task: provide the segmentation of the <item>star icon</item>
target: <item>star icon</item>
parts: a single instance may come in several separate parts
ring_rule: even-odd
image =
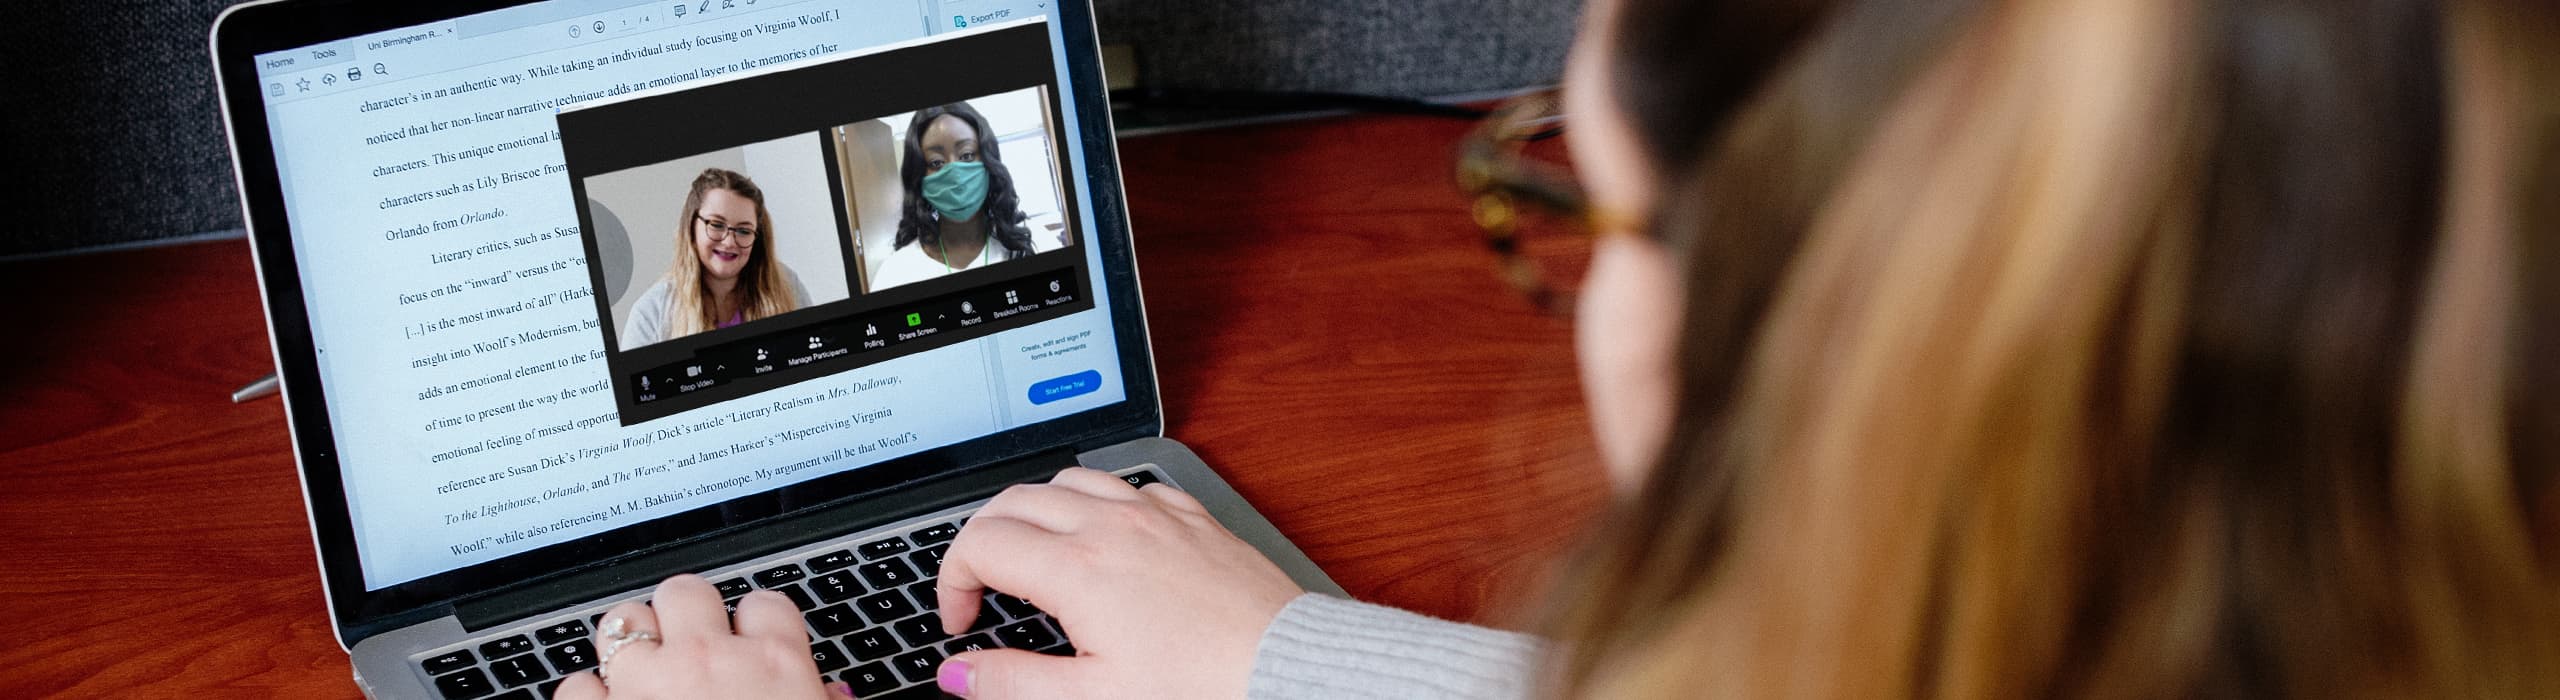
[[[296,84],[299,92],[306,92],[310,90],[311,81],[307,78],[302,78],[297,80]]]

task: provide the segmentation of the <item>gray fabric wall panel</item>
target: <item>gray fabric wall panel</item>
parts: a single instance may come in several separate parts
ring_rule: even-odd
[[[0,44],[0,139],[0,157],[6,157],[9,187],[0,187],[0,211],[9,212],[7,234],[0,236],[0,255],[56,250],[178,236],[235,227],[239,217],[206,46],[211,21],[225,4],[209,2],[73,2],[56,0],[0,5],[0,24],[11,36]]]
[[[11,220],[0,237],[0,256],[136,242],[237,228],[238,209],[204,42],[212,20],[229,3],[216,0],[123,0],[106,2],[25,2],[0,5],[0,24],[12,34],[0,47],[0,147],[10,173],[0,204]],[[1292,0],[1246,3],[1203,3],[1168,0],[1096,0],[1105,42],[1137,45],[1143,84],[1162,87],[1303,90],[1427,96],[1475,93],[1551,82],[1558,71],[1579,2],[1572,0],[1414,0],[1407,2]]]
[[[1334,91],[1409,96],[1453,95],[1549,83],[1557,78],[1580,4],[1572,0],[1422,0],[1353,2],[1318,0],[1206,3],[1177,0],[1095,0],[1106,43],[1131,43],[1139,48],[1142,83],[1155,86]]]

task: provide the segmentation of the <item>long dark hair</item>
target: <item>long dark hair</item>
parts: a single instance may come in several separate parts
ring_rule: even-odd
[[[1659,185],[1650,231],[1684,273],[1676,416],[1645,484],[1616,505],[1557,593],[1564,693],[1608,697],[2551,697],[2560,689],[2560,379],[2560,258],[2552,241],[2560,145],[2548,45],[2560,31],[2552,10],[2516,0],[2372,0],[2154,3],[1885,0],[1762,2],[1618,1],[1604,64]]]
[[[1008,168],[1002,162],[996,133],[982,115],[963,101],[916,111],[903,141],[904,156],[900,169],[904,192],[904,204],[893,247],[898,249],[919,242],[929,246],[939,245],[939,215],[922,194],[922,184],[928,170],[921,140],[928,125],[946,114],[960,119],[974,131],[979,157],[988,173],[989,187],[981,215],[985,218],[992,241],[1002,247],[1008,260],[1034,254],[1030,229],[1024,224],[1027,216],[1020,211],[1020,198]]]

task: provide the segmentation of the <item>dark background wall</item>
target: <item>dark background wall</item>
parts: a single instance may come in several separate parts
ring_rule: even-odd
[[[205,43],[212,19],[229,3],[216,0],[121,0],[85,3],[57,0],[0,4],[0,23],[11,39],[0,43],[0,154],[8,164],[8,186],[0,188],[0,257],[179,237],[237,229],[239,217]],[[1415,97],[1462,95],[1551,83],[1559,71],[1579,0],[1272,0],[1209,4],[1183,0],[1095,0],[1105,43],[1136,46],[1141,84],[1153,87],[1334,91]]]

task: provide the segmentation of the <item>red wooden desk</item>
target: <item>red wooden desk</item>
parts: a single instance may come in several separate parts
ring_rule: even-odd
[[[1130,139],[1122,151],[1170,434],[1192,446],[1355,596],[1448,617],[1499,622],[1516,619],[1520,598],[1603,493],[1574,379],[1567,322],[1538,316],[1495,279],[1445,172],[1461,123],[1411,118],[1361,118]],[[0,698],[126,695],[181,697],[353,697],[349,666],[329,627],[280,405],[273,398],[234,406],[228,392],[272,368],[246,243],[230,241],[0,264],[0,297],[12,300],[20,328],[0,350],[0,547],[12,569],[0,579]]]

